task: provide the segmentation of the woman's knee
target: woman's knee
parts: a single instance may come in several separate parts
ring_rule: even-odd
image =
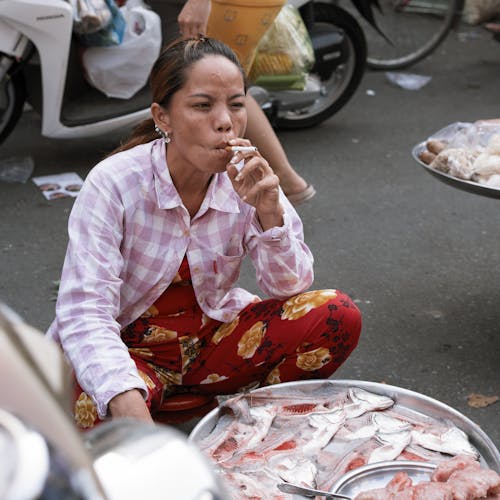
[[[347,294],[340,290],[336,289],[323,289],[321,290],[315,290],[300,295],[305,296],[311,294],[312,298],[308,301],[317,306],[326,305],[326,310],[331,311],[338,315],[344,314],[351,321],[361,323],[361,312],[352,299]]]
[[[346,294],[344,292],[338,291],[338,296],[337,300],[341,305],[343,313],[344,311],[346,321],[350,324],[356,329],[361,330],[362,317],[361,312],[357,306],[351,298]]]
[[[349,296],[340,290],[330,290],[318,290],[315,292],[317,297],[330,297],[322,305],[315,310],[317,325],[314,329],[320,329],[322,338],[329,343],[334,351],[344,352],[346,358],[357,345],[361,334],[362,318],[360,310]]]
[[[357,345],[361,333],[362,323],[362,315],[360,310],[348,295],[341,291],[337,291],[337,297],[331,301],[337,309],[338,313],[338,318],[341,322],[343,331],[349,334],[349,337],[354,346]]]

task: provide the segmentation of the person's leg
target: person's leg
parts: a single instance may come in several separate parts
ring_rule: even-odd
[[[199,312],[171,318],[171,324],[167,325],[169,319],[165,318],[165,328],[148,324],[147,318],[122,333],[122,337],[129,343],[129,351],[148,389],[147,404],[153,415],[160,409],[164,399],[174,394],[190,393],[211,395],[236,393],[250,386],[275,384],[288,381],[327,378],[341,366],[357,345],[361,328],[361,316],[358,309],[348,296],[337,290],[318,290],[297,295],[287,300],[268,299],[248,306],[230,324],[208,319],[201,325]],[[74,403],[74,415],[76,423],[81,429],[89,429],[100,423],[94,403],[76,383]],[[194,333],[178,335],[176,324],[182,329],[187,326]],[[146,340],[142,340],[141,326],[148,334]],[[153,318],[154,323],[160,322],[159,318]]]
[[[236,393],[249,386],[274,384],[288,381],[327,378],[340,367],[357,345],[361,328],[361,313],[348,296],[338,290],[321,290],[303,293],[286,300],[269,299],[246,307],[233,322],[226,324],[210,324],[201,330],[199,336],[205,340],[196,360],[183,376],[182,385],[193,386],[205,393],[221,394]],[[207,336],[206,328],[211,330]]]
[[[246,136],[259,150],[263,157],[267,160],[274,171],[279,178],[282,189],[292,203],[297,205],[308,200],[314,196],[315,192],[314,188],[305,181],[293,168],[290,164],[287,156],[275,132],[265,114],[253,97],[249,95],[247,101],[248,123],[247,122]]]

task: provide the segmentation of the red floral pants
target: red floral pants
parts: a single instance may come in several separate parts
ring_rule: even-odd
[[[336,290],[322,290],[306,292],[284,300],[270,299],[248,305],[231,323],[224,323],[208,318],[198,306],[191,283],[188,264],[185,258],[176,279],[160,298],[139,318],[123,330],[121,336],[150,392],[147,402],[153,416],[165,397],[182,392],[201,394],[231,394],[253,386],[308,379],[328,378],[347,358],[357,345],[361,328],[361,316],[358,309],[348,296]],[[99,421],[90,398],[77,386],[75,409],[75,419],[80,427],[89,428]]]

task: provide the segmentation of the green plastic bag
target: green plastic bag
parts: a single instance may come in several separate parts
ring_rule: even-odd
[[[311,40],[301,16],[297,8],[288,4],[283,7],[271,26],[258,45],[256,55],[249,74],[250,80],[255,84],[266,88],[270,86],[273,90],[286,89],[292,89],[303,90],[305,83],[305,77],[314,64],[314,53]]]

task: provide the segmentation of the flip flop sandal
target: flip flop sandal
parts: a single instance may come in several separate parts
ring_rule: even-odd
[[[297,193],[286,195],[288,199],[292,205],[297,206],[302,204],[308,201],[314,197],[316,193],[315,188],[310,184],[308,184],[305,189]]]

